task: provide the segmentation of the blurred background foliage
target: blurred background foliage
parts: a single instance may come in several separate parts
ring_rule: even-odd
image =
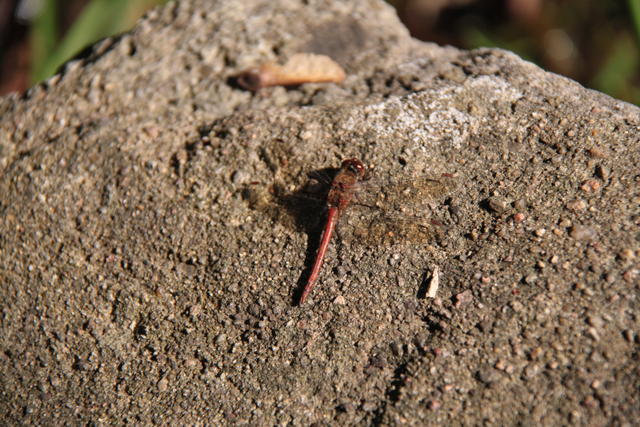
[[[508,49],[548,70],[565,75],[587,86],[640,106],[640,0],[388,0],[397,10],[400,17],[415,38],[469,49],[486,46]],[[13,91],[23,91],[30,86],[54,74],[61,65],[95,41],[128,30],[149,8],[162,4],[167,0],[0,0],[0,95]]]
[[[486,46],[497,47],[510,50],[550,71],[570,77],[586,86],[606,93],[617,98],[640,105],[640,0],[389,0],[398,10],[399,15],[414,37],[468,49]]]
[[[21,92],[34,84],[55,74],[59,67],[96,41],[126,31],[134,26],[136,21],[150,8],[165,3],[167,0],[0,0],[0,95],[13,91]]]

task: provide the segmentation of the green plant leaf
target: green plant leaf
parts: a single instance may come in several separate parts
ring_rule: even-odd
[[[40,69],[43,65],[49,53],[53,51],[58,37],[58,24],[57,20],[58,12],[58,7],[57,0],[43,0],[41,10],[36,16],[32,24],[30,33],[31,53],[31,70]]]
[[[631,18],[635,28],[637,42],[640,43],[640,0],[628,0],[628,4],[631,14]]]
[[[636,72],[640,64],[640,56],[635,42],[629,32],[618,37],[611,43],[612,49],[606,60],[600,68],[590,84],[591,87],[619,98],[636,103],[640,102],[634,89],[631,83]]]
[[[60,66],[89,45],[103,38],[126,31],[131,28],[140,15],[150,7],[165,2],[160,0],[92,0],[84,9],[57,46],[41,61],[34,61],[32,76],[33,82],[41,81],[54,74]],[[56,0],[46,0],[47,3],[56,4]]]

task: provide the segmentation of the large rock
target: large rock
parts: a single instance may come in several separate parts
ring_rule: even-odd
[[[23,95],[0,99],[0,265],[2,313],[0,341],[1,416],[8,424],[101,424],[114,423],[295,425],[322,424],[633,424],[640,416],[638,347],[640,110],[592,91],[499,50],[460,51],[412,40],[389,6],[377,1],[278,1],[214,2],[196,0],[177,3],[149,13],[130,34],[98,44],[90,57],[68,64],[61,74]],[[396,230],[394,240],[373,222],[369,231],[349,226],[378,208],[356,206],[330,251],[318,285],[304,306],[294,304],[317,246],[319,229],[309,217],[319,215],[318,203],[302,202],[292,210],[289,195],[306,182],[308,173],[332,166],[353,155],[369,165],[394,213],[383,217],[397,224],[422,223],[407,236]],[[291,89],[269,88],[254,94],[233,86],[233,74],[267,60],[284,61],[296,52],[326,53],[342,64],[349,75],[343,84],[310,84]],[[438,299],[424,298],[434,267],[440,271]],[[408,177],[419,193],[394,190]]]

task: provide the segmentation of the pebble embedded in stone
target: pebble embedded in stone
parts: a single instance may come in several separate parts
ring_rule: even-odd
[[[582,225],[576,224],[571,227],[569,234],[573,239],[578,240],[590,240],[595,238],[597,234],[593,228]]]
[[[598,165],[596,168],[596,176],[604,181],[607,181],[610,175],[610,171],[607,167],[602,165]]]
[[[587,331],[588,336],[594,340],[594,341],[598,341],[600,340],[600,336],[595,327],[589,327]]]
[[[346,300],[343,295],[337,295],[333,301],[334,304],[340,305],[344,305],[346,304]]]
[[[570,201],[566,204],[566,208],[572,211],[579,211],[584,210],[587,206],[586,202],[585,201],[580,199]]]
[[[233,184],[238,185],[244,184],[245,183],[249,181],[250,177],[250,176],[247,172],[242,170],[239,170],[234,172],[232,176],[232,180]]]
[[[473,299],[473,295],[471,291],[472,290],[466,290],[457,294],[455,297],[455,306],[456,308],[460,308],[465,306],[469,304]]]
[[[508,208],[508,202],[504,199],[500,197],[495,196],[488,198],[488,205],[491,211],[498,213],[502,213],[506,211]]]
[[[596,192],[600,189],[601,185],[599,181],[595,179],[588,179],[581,184],[581,190],[585,192],[586,193],[591,193]]]
[[[482,369],[477,372],[476,376],[478,380],[486,385],[489,385],[498,381],[501,379],[501,375],[495,368],[491,367],[487,367]]]
[[[440,409],[442,405],[440,401],[436,400],[430,400],[428,404],[429,409],[433,411],[436,411]]]

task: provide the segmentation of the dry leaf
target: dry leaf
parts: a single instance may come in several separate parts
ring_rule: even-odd
[[[259,67],[250,69],[245,71],[238,76],[238,84],[244,88],[249,90],[256,91],[261,88],[272,86],[288,86],[299,85],[305,83],[312,83],[333,82],[338,83],[343,81],[345,77],[345,72],[337,63],[327,56],[307,53],[300,53],[292,56],[284,65],[280,65],[272,63],[265,63]]]

